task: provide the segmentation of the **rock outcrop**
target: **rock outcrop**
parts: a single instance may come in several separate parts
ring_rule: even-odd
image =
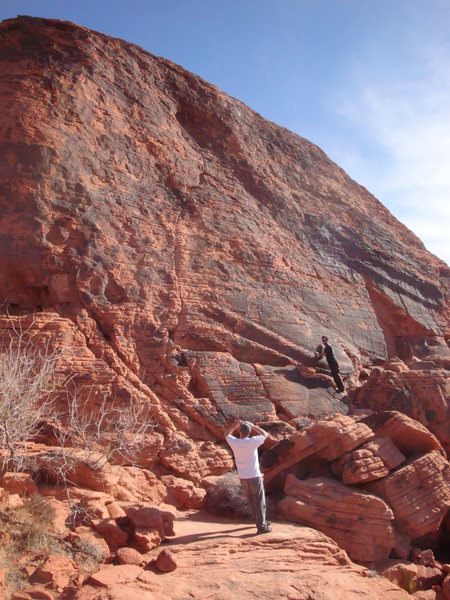
[[[349,416],[338,416],[328,421],[318,422],[296,433],[289,439],[282,440],[264,452],[261,458],[261,465],[268,490],[283,488],[285,496],[278,503],[277,509],[285,518],[319,529],[337,541],[355,561],[376,562],[385,560],[393,554],[400,558],[408,558],[412,544],[423,548],[437,546],[446,536],[446,516],[450,510],[450,466],[437,439],[419,423],[398,412],[381,412],[359,420]]]
[[[429,355],[427,360],[411,360],[406,364],[398,359],[388,361],[383,368],[374,368],[369,377],[362,387],[356,389],[351,395],[355,406],[380,410],[396,410],[408,415],[423,424],[439,438],[447,453],[450,454],[450,378],[449,374],[450,366],[450,361],[430,351]]]
[[[258,422],[286,421],[346,412],[347,406],[332,394],[331,377],[305,377],[289,363],[313,365],[312,353],[325,330],[334,344],[343,374],[391,355],[447,360],[449,267],[426,251],[420,241],[313,144],[262,118],[250,109],[184,69],[121,40],[116,40],[73,24],[26,17],[5,21],[1,26],[0,130],[2,228],[0,237],[0,299],[11,315],[32,312],[45,315],[47,330],[66,330],[58,343],[77,346],[70,365],[77,381],[109,394],[134,395],[155,405],[168,417],[162,429],[182,431],[182,437],[207,440],[218,436],[223,423],[237,415]],[[168,437],[174,453],[180,452],[180,434],[172,431]],[[176,461],[167,467],[184,477]]]
[[[338,596],[352,600],[365,596],[378,600],[407,600],[409,594],[382,577],[373,577],[374,573],[365,568],[353,564],[335,542],[321,533],[312,529],[291,524],[278,524],[278,531],[265,536],[253,536],[249,524],[234,524],[218,519],[202,521],[194,515],[180,522],[180,539],[175,538],[170,548],[171,560],[163,562],[163,568],[172,568],[176,565],[175,570],[161,574],[156,567],[160,550],[155,550],[152,555],[152,566],[143,570],[137,566],[132,569],[120,569],[116,566],[102,569],[83,585],[73,597],[77,600],[92,600],[99,597],[99,588],[105,591],[105,597],[127,600],[141,600],[147,596],[159,600],[193,597],[203,598],[214,597],[228,599],[249,595],[266,600],[274,598],[292,598],[305,599],[315,597],[331,600]]]
[[[400,531],[410,536],[415,544],[429,544],[436,543],[437,534],[447,513],[450,509],[450,465],[438,452],[431,452],[416,459],[398,469],[379,481],[368,484],[367,488],[386,500],[394,511],[396,526]]]
[[[282,515],[288,519],[320,530],[337,542],[341,548],[345,548],[352,559],[363,562],[374,562],[384,560],[388,558],[395,544],[395,536],[392,522],[394,515],[388,505],[382,499],[370,494],[365,494],[360,491],[328,478],[310,478],[303,481],[289,473],[284,488],[285,498],[280,501],[278,508]]]

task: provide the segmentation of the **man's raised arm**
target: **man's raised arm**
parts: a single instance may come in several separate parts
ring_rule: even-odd
[[[241,421],[238,419],[237,419],[227,426],[224,431],[224,437],[226,438],[227,436],[232,434],[240,425]]]

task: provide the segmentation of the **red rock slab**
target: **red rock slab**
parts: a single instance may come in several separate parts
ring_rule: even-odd
[[[156,581],[156,575],[143,571],[141,576],[137,578],[136,582],[117,583],[105,588],[94,587],[88,584],[83,585],[83,587],[74,592],[73,599],[76,600],[154,600],[153,590],[161,590],[161,585]],[[150,580],[151,576],[155,579]]]
[[[261,469],[264,474],[264,482],[266,487],[270,489],[271,482],[279,473],[308,457],[316,454],[320,457],[330,461],[342,456],[349,451],[374,437],[374,433],[367,425],[355,421],[351,416],[338,415],[332,419],[319,421],[296,433],[289,438],[279,442],[262,454],[260,462]]]
[[[62,555],[50,555],[41,566],[38,567],[32,574],[30,578],[30,582],[35,583],[40,583],[45,585],[49,585],[53,589],[57,589],[60,591],[69,585],[70,582],[76,578],[77,574],[73,561],[67,557]]]
[[[332,379],[325,380],[315,375],[309,376],[302,375],[297,367],[293,365],[277,367],[262,365],[254,365],[256,372],[260,378],[269,399],[273,403],[278,414],[284,415],[290,420],[300,417],[308,417],[316,419],[321,419],[333,414],[348,414],[348,408],[334,392]]]
[[[128,533],[119,526],[114,519],[110,518],[108,519],[96,520],[92,520],[91,523],[97,532],[104,538],[110,549],[112,552],[128,544]]]
[[[27,494],[29,495],[38,491],[37,487],[30,475],[26,473],[14,473],[10,472],[4,474],[1,480],[1,485],[3,489],[11,493],[18,493],[22,495]]]
[[[128,582],[133,582],[142,572],[142,568],[136,565],[105,565],[100,570],[90,576],[88,580],[88,584],[95,586],[109,588],[117,584],[122,584]]]
[[[178,508],[185,509],[199,509],[202,507],[206,492],[203,488],[196,487],[191,481],[182,478],[166,475],[161,477],[162,482],[166,485],[167,493],[165,500],[166,503],[171,504]]]
[[[245,596],[263,600],[271,600],[275,598],[320,598],[324,600],[334,600],[338,597],[353,600],[363,597],[379,600],[406,600],[409,596],[389,581],[380,577],[371,578],[368,570],[351,562],[345,552],[331,539],[319,531],[293,524],[273,522],[271,534],[254,535],[254,524],[212,517],[203,513],[190,513],[180,522],[179,533],[169,546],[177,561],[177,569],[160,577],[162,589],[154,592],[155,600],[162,600],[166,598],[204,598],[213,597],[231,600]]]
[[[221,426],[237,418],[254,422],[261,422],[275,417],[274,405],[268,396],[265,388],[253,365],[236,360],[231,354],[220,352],[192,352],[188,353],[188,359],[192,365],[195,386],[197,395],[210,398],[216,405],[219,413],[218,419]]]
[[[188,478],[198,486],[205,477],[213,475],[219,475],[233,468],[233,461],[232,454],[229,447],[223,447],[211,441],[198,442],[187,438],[176,435],[172,435],[165,445],[158,454],[162,465],[170,471],[183,478]]]
[[[416,544],[435,542],[439,530],[450,506],[450,485],[449,464],[439,452],[433,451],[413,460],[408,464],[391,473],[384,478],[367,484],[366,489],[375,493],[386,500],[394,512],[396,528],[411,537],[412,541]]]
[[[112,519],[118,519],[122,517],[126,516],[124,511],[121,507],[120,505],[113,501],[105,503],[105,505],[109,515]]]
[[[329,421],[320,422],[313,427],[314,434],[322,436],[328,436],[327,445],[317,453],[322,458],[331,461],[342,456],[351,449],[358,447],[374,437],[373,432],[363,423],[355,421],[350,417],[338,415]]]
[[[286,480],[284,489],[286,496],[277,505],[278,511],[286,518],[318,529],[336,541],[349,555],[354,560],[365,562],[384,560],[389,556],[395,544],[395,536],[392,524],[393,514],[388,505],[381,499],[344,485],[340,482],[325,478],[313,478],[302,481],[290,473]]]
[[[80,460],[70,472],[70,480],[72,485],[69,490],[72,497],[97,505],[98,516],[108,516],[106,504],[114,499],[121,502],[145,502],[160,503],[166,495],[166,488],[153,472],[147,469],[134,466],[123,466],[107,464],[100,470],[94,469],[82,461],[81,455]],[[64,498],[64,491],[55,492],[53,488],[48,492]],[[45,461],[40,461],[40,465],[45,472]],[[52,447],[52,451],[56,454],[62,450]],[[79,486],[77,490],[74,485]]]
[[[174,528],[174,521],[175,517],[173,513],[166,510],[162,510],[156,507],[139,505],[123,505],[123,509],[126,515],[134,527],[138,529],[155,528],[160,532],[162,540],[166,537],[175,535]]]
[[[164,538],[161,533],[159,529],[155,527],[148,527],[144,528],[135,528],[131,535],[133,543],[135,544],[142,553],[146,553],[159,546]]]
[[[393,469],[403,463],[406,459],[389,438],[375,437],[370,441],[362,445],[357,449],[345,455],[340,459],[334,462],[332,466],[333,472],[339,475],[345,485],[354,485],[378,479],[384,477]]]

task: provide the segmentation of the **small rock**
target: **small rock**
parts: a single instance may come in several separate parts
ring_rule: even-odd
[[[122,564],[140,565],[143,560],[142,554],[136,550],[132,548],[128,547],[118,548],[116,555],[119,563]]]
[[[106,504],[106,508],[109,514],[112,519],[118,519],[125,516],[125,512],[120,506],[120,505],[115,502],[111,502]]]
[[[159,554],[154,563],[154,567],[161,572],[172,572],[177,568],[177,564],[174,557],[172,552],[170,550],[164,549]]]

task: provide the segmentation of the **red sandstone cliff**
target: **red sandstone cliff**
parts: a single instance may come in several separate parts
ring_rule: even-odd
[[[2,216],[0,244],[0,298],[11,313],[51,311],[66,321],[96,358],[112,369],[110,380],[116,387],[119,374],[133,387],[145,385],[162,399],[172,403],[177,382],[192,405],[201,404],[202,419],[214,433],[225,417],[237,414],[258,420],[284,420],[327,411],[345,412],[345,406],[286,365],[291,361],[311,364],[311,354],[325,330],[334,341],[343,372],[397,353],[401,358],[447,356],[449,268],[434,256],[366,190],[353,181],[315,145],[266,120],[235,99],[169,61],[155,57],[133,45],[68,23],[23,17],[1,24],[0,78],[0,196]],[[206,405],[192,399],[207,397],[213,402]],[[181,412],[191,411],[181,403]]]
[[[23,17],[0,24],[0,302],[0,339],[16,326],[67,350],[65,368],[94,400],[102,394],[126,403],[131,396],[148,405],[155,424],[141,459],[144,470],[115,467],[97,479],[81,469],[72,474],[73,483],[96,491],[96,509],[105,521],[111,501],[168,502],[182,507],[201,505],[206,477],[222,473],[233,467],[229,452],[218,443],[224,422],[237,415],[263,424],[278,444],[264,456],[267,481],[281,478],[286,496],[280,504],[290,517],[320,528],[324,507],[339,526],[341,544],[360,561],[366,547],[347,533],[372,501],[376,513],[364,526],[382,540],[372,558],[386,557],[394,546],[409,552],[409,540],[443,532],[450,494],[448,490],[449,408],[449,268],[428,252],[415,236],[313,144],[272,123],[180,67],[132,45],[68,23]],[[325,364],[316,365],[311,356],[324,331],[331,338],[351,390],[344,400],[333,395]],[[401,485],[404,497],[419,498],[420,481],[432,477],[440,484],[422,502],[414,531],[394,491]],[[303,428],[311,420],[347,412],[350,404],[376,412],[363,426],[344,416]],[[361,486],[352,492],[351,517],[332,508],[346,484]],[[324,468],[333,480],[326,484],[333,502],[317,493],[324,479],[310,479],[298,484],[288,471],[323,477]],[[382,411],[403,411],[434,432],[396,416],[388,428]],[[427,518],[433,511],[438,515],[429,532]],[[385,500],[373,501],[372,489]]]

